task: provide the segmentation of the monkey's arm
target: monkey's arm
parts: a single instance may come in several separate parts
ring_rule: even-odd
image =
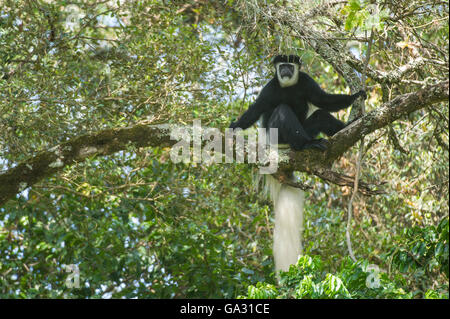
[[[257,103],[255,102],[254,104],[250,105],[249,109],[235,122],[231,123],[229,127],[233,129],[236,128],[241,128],[245,130],[257,121],[263,113],[264,111],[262,107]]]
[[[240,118],[240,119],[235,122],[231,123],[229,127],[233,129],[238,128],[246,129],[252,125],[260,118],[262,114],[268,111],[273,104],[271,102],[271,84],[269,83],[261,92],[256,100]]]
[[[365,100],[367,97],[366,93],[363,89],[353,95],[339,94],[331,94],[326,92],[310,77],[303,72],[302,85],[305,89],[306,94],[309,101],[310,102],[320,108],[330,112],[336,112],[340,110],[348,107],[361,95]]]

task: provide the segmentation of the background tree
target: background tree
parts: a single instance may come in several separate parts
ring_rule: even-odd
[[[275,297],[448,297],[448,3],[440,1],[279,1],[124,1],[0,1],[0,12],[0,215],[0,296],[9,297],[235,297],[239,295]],[[357,90],[362,86],[361,75],[367,75],[368,98],[365,116],[331,139],[332,145],[325,154],[308,150],[291,155],[281,168],[297,170],[310,190],[306,210],[305,251],[307,255],[287,274],[281,286],[275,287],[272,271],[270,203],[254,189],[253,168],[245,164],[212,165],[174,164],[169,157],[171,143],[166,124],[190,124],[193,119],[201,119],[203,125],[224,128],[244,110],[270,76],[270,57],[279,52],[300,54],[307,72],[329,91]],[[384,194],[356,197],[350,227],[356,263],[348,260],[345,239],[346,209],[352,190],[358,149],[351,147],[364,137],[365,145],[361,165],[362,192]],[[380,288],[368,288],[365,284],[368,264],[377,264],[383,272]],[[65,266],[75,264],[80,268],[81,288],[67,288]],[[361,104],[351,111],[338,114],[341,119],[358,116]],[[364,64],[370,38],[372,45],[367,68]]]

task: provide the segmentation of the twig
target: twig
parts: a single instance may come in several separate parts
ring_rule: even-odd
[[[274,174],[272,174],[273,177],[278,180],[281,184],[285,184],[295,188],[299,188],[305,191],[313,189],[312,188],[312,186],[307,185],[303,183],[294,181],[289,178],[290,173],[279,170]]]
[[[346,240],[349,254],[352,260],[356,262],[356,259],[353,251],[351,242],[350,231],[352,216],[352,210],[354,198],[355,198],[358,191],[360,170],[361,170],[361,164],[364,151],[364,138],[362,138],[360,142],[356,167],[355,177],[353,190],[352,195],[349,201],[348,206],[348,213],[346,231]],[[366,82],[366,76],[367,68],[369,63],[373,38],[373,27],[370,34],[364,68],[361,81],[362,81],[363,88],[365,91],[367,87]],[[361,111],[361,115],[365,115],[365,103],[363,100]]]
[[[341,186],[345,186],[353,188],[355,186],[354,183],[355,178],[347,175],[336,172],[329,169],[320,168],[316,168],[312,170],[312,174],[316,176],[329,183]],[[357,191],[366,196],[383,194],[387,193],[382,189],[376,189],[387,182],[382,181],[372,185],[362,181],[359,181],[358,186],[359,186]]]

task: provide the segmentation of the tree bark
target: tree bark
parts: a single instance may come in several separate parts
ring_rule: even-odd
[[[26,161],[0,174],[0,206],[22,191],[43,179],[60,171],[66,166],[81,162],[89,157],[109,155],[127,148],[130,143],[137,147],[164,147],[174,145],[177,141],[170,139],[172,125],[155,125],[137,124],[130,127],[109,129],[94,133],[76,137],[69,141],[42,152]],[[330,145],[327,151],[306,150],[298,152],[290,151],[288,157],[279,162],[279,170],[294,170],[312,173],[326,181],[340,185],[347,185],[348,176],[338,174],[330,170],[331,164],[365,135],[389,124],[403,116],[437,102],[447,101],[449,97],[449,80],[433,85],[431,85],[415,92],[401,95],[384,104],[379,108],[370,112],[330,138]]]

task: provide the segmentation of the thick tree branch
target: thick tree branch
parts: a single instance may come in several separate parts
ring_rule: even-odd
[[[431,85],[412,93],[403,94],[398,96],[384,104],[381,107],[370,112],[330,138],[331,146],[326,153],[328,161],[333,161],[339,157],[359,140],[364,136],[369,134],[382,127],[383,127],[405,115],[435,103],[444,101],[448,101],[449,95],[449,80],[433,85]]]
[[[108,155],[125,149],[131,144],[140,147],[172,146],[176,141],[170,139],[171,125],[152,125],[138,124],[132,127],[109,129],[97,133],[80,136],[59,145],[47,151],[42,152],[26,161],[0,174],[0,206],[26,188],[31,186],[43,179],[61,171],[63,167],[84,161],[87,157]],[[330,168],[332,163],[364,136],[392,122],[405,115],[434,103],[449,100],[449,82],[445,81],[428,87],[415,92],[401,95],[384,104],[379,108],[367,114],[330,138],[331,145],[325,153],[313,150],[306,150],[299,152],[289,152],[289,157],[279,163],[279,170],[295,170],[311,173],[329,182],[341,185],[350,186],[352,178],[332,172]]]
[[[0,174],[0,205],[1,205],[18,193],[38,182],[44,178],[52,175],[59,171],[64,167],[75,163],[84,161],[87,157],[107,155],[123,150],[130,144],[140,147],[149,146],[169,146],[174,143],[170,139],[170,125],[147,125],[139,124],[134,126],[125,128],[109,129],[96,133],[80,136],[40,153],[26,161]]]
[[[331,169],[327,167],[323,167],[317,166],[310,172],[328,183],[333,184],[340,186],[354,187],[354,182],[355,178],[347,175],[336,172]],[[280,183],[284,184],[307,191],[313,188],[312,186],[299,182],[295,182],[291,180],[288,176],[287,172],[280,170],[271,176],[277,179]],[[365,195],[374,195],[386,193],[381,189],[374,188],[374,186],[362,181],[359,181],[359,187],[357,191]],[[383,184],[378,182],[376,186]]]

